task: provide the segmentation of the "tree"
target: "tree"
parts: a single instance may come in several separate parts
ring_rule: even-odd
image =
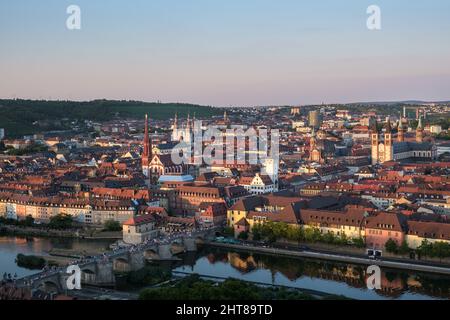
[[[46,264],[46,260],[41,257],[30,255],[29,256],[22,254],[18,254],[16,257],[16,262],[19,267],[23,267],[24,268],[37,270],[38,269],[42,269]]]
[[[58,215],[51,217],[50,220],[49,227],[55,229],[67,229],[71,228],[73,224],[73,217],[67,214],[58,214]]]
[[[398,249],[398,252],[401,254],[408,254],[411,250],[408,245],[408,244],[406,240],[403,240],[402,243]]]
[[[421,244],[418,248],[419,253],[423,256],[426,256],[431,257],[432,255],[432,251],[433,247],[432,243],[431,243],[426,239],[424,239]]]
[[[127,274],[127,279],[130,284],[135,285],[153,285],[170,279],[172,275],[171,271],[157,266],[148,266],[136,271],[132,271]]]
[[[296,236],[298,242],[305,241],[305,230],[303,226],[299,227],[296,230],[297,233]]]
[[[234,279],[228,279],[223,282],[216,283],[215,281],[211,281],[200,279],[197,275],[193,275],[180,280],[176,284],[164,287],[150,288],[142,290],[139,295],[139,300],[232,300],[238,301],[247,300],[312,300],[314,297],[294,289],[262,287],[246,282]]]
[[[432,244],[432,256],[436,257],[440,259],[450,256],[450,246],[449,244],[445,242],[440,241]]]
[[[271,226],[273,231],[274,237],[277,239],[275,240],[282,239],[286,239],[288,234],[288,226],[286,223],[282,222],[280,223],[271,223]]]
[[[260,241],[262,238],[262,225],[260,224],[254,224],[251,231],[252,233],[252,239],[255,241]]]
[[[336,243],[339,244],[344,245],[348,245],[349,243],[349,239],[346,234],[342,232],[338,238],[336,239]]]
[[[359,238],[352,239],[352,243],[357,247],[360,248],[364,248],[365,246],[365,241],[363,237],[359,237]]]
[[[305,240],[308,242],[320,242],[322,239],[322,235],[319,229],[317,228],[307,228],[305,231]]]
[[[385,249],[386,247],[387,252],[393,253],[397,253],[398,251],[398,245],[395,241],[390,238],[385,244]]]
[[[323,239],[324,242],[329,244],[333,244],[335,242],[336,238],[332,232],[328,232],[324,234]]]
[[[234,231],[233,227],[230,227],[228,226],[223,229],[223,234],[226,236],[234,237]]]
[[[104,226],[104,230],[107,231],[122,231],[122,227],[120,223],[121,222],[116,221],[112,219],[105,221]]]
[[[35,219],[30,215],[27,215],[24,220],[18,222],[18,225],[28,227],[32,227],[34,224]]]
[[[248,238],[248,232],[241,232],[240,234],[239,232],[238,238],[242,240],[247,240]]]

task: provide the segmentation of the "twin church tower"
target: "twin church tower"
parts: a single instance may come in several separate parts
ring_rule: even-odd
[[[416,131],[415,141],[405,141],[405,128],[402,121],[399,121],[397,133],[397,139],[394,140],[390,119],[387,120],[384,133],[379,133],[376,122],[374,124],[370,129],[371,139],[371,151],[372,165],[376,164],[394,160],[394,161],[411,158],[421,158],[432,159],[436,157],[436,152],[434,144],[428,142],[424,142],[422,118],[419,118],[419,122]]]

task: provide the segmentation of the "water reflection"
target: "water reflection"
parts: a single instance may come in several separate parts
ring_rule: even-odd
[[[69,239],[47,238],[21,237],[16,237],[4,236],[0,238],[0,277],[4,272],[13,274],[16,273],[19,277],[32,274],[36,272],[36,270],[29,270],[25,268],[18,267],[15,261],[17,254],[21,253],[27,255],[35,255],[46,256],[51,249],[63,249],[90,252],[107,249],[112,242],[109,240],[91,240]]]
[[[382,270],[381,290],[371,291],[366,288],[366,266],[306,259],[298,259],[228,251],[216,248],[204,248],[194,257],[190,256],[185,258],[182,264],[176,267],[175,271],[193,272],[208,276],[225,277],[232,277],[250,281],[316,290],[334,294],[339,294],[358,299],[448,299],[450,295],[450,277],[406,271],[387,269]]]

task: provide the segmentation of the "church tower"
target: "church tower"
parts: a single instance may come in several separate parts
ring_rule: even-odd
[[[405,128],[404,129],[402,118],[400,118],[398,126],[398,130],[397,141],[400,142],[404,142],[404,138]]]
[[[173,141],[177,141],[178,139],[178,120],[177,113],[175,113],[174,121],[173,125],[172,134],[172,138],[171,140]]]
[[[151,180],[151,176],[150,163],[152,159],[152,149],[151,140],[149,136],[148,120],[148,116],[146,113],[145,118],[145,123],[144,136],[143,143],[142,164],[142,171],[145,176]]]
[[[379,152],[378,148],[379,144],[379,138],[376,120],[373,125],[370,129],[371,139],[372,144],[371,147],[371,151],[372,165],[374,165],[378,163],[379,156]]]
[[[312,135],[310,139],[310,148],[309,161],[314,162],[323,163],[323,159],[321,150],[319,150],[317,146],[317,142],[315,130],[313,127]]]
[[[388,116],[384,138],[384,161],[389,161],[393,160],[393,148],[392,133],[391,122],[389,117]]]
[[[420,115],[418,125],[416,131],[416,142],[421,143],[423,142],[423,129],[422,118]]]

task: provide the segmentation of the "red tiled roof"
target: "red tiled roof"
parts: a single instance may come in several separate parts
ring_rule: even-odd
[[[435,239],[446,240],[450,240],[450,224],[434,222],[410,221],[408,221],[408,235],[416,235],[423,238]]]
[[[402,232],[406,229],[406,221],[405,217],[400,214],[394,213],[381,212],[376,215],[367,218],[366,228],[375,229],[386,230],[390,230]]]
[[[149,223],[155,222],[155,218],[151,214],[149,215],[145,215],[135,216],[127,220],[123,225],[132,226],[136,226]]]

